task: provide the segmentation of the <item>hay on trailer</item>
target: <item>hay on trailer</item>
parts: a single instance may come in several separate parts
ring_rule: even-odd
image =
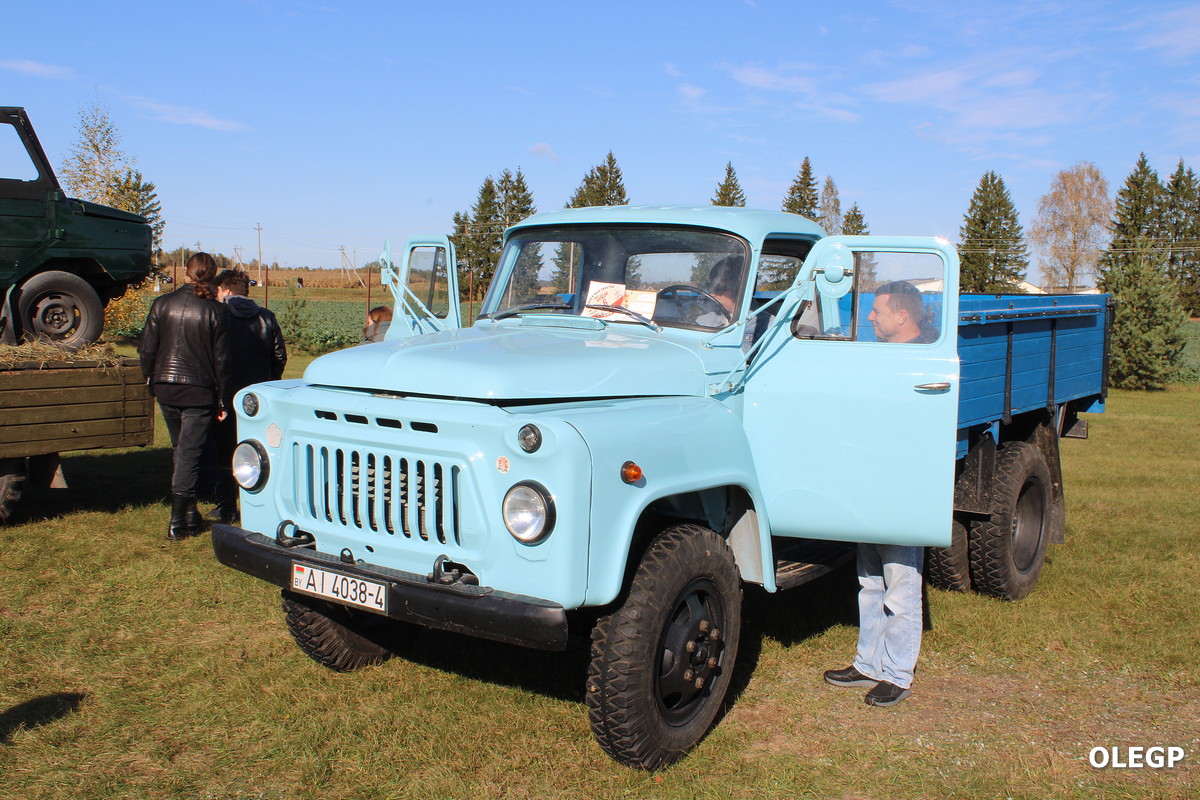
[[[103,369],[121,364],[123,359],[117,352],[113,344],[107,342],[95,343],[76,350],[69,350],[51,342],[40,341],[25,343],[15,346],[0,344],[0,370],[27,369],[43,369],[57,365],[84,362],[94,362],[97,368]]]

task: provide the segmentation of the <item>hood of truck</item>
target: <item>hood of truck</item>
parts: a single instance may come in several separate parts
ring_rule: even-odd
[[[660,334],[627,332],[630,326],[612,326],[603,330],[580,330],[527,326],[516,320],[359,346],[317,358],[303,375],[307,383],[407,394],[490,400],[540,400],[609,397],[704,395],[705,371],[701,359],[685,345],[660,338]]]
[[[100,217],[143,224],[147,223],[146,217],[89,201],[72,198],[72,202],[80,204],[84,213],[89,216]]]

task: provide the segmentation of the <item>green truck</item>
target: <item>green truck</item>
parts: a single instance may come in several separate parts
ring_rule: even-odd
[[[105,305],[151,274],[152,230],[144,217],[113,208],[65,196],[23,108],[0,106],[0,342],[15,344],[23,339],[50,340],[74,349],[95,341],[102,331]]]

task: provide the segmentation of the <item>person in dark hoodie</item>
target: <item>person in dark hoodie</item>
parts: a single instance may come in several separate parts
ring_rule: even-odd
[[[186,265],[187,284],[171,293],[158,297],[151,306],[139,347],[141,369],[153,394],[159,403],[173,447],[172,502],[168,539],[176,541],[198,534],[201,521],[196,505],[201,455],[214,423],[227,418],[232,396],[228,332],[230,315],[226,307],[217,302],[213,280],[216,275],[216,262],[210,254],[199,252],[189,258]]]
[[[281,378],[287,361],[286,347],[280,327],[274,314],[269,310],[261,307],[248,297],[249,277],[243,270],[226,269],[215,278],[217,297],[229,310],[230,324],[231,395],[252,384]],[[220,467],[214,520],[229,524],[238,520],[237,505],[238,488],[232,473],[232,458],[237,441],[235,417],[231,415],[214,427],[213,436]]]

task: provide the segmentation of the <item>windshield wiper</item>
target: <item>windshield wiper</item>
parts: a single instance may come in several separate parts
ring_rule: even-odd
[[[643,315],[626,307],[602,304],[585,304],[584,308],[614,312],[621,312],[633,318],[637,321],[649,327],[656,332],[662,332],[662,327]]]
[[[568,303],[528,303],[520,306],[486,315],[486,319],[497,320],[507,318],[528,310],[543,309],[571,309],[572,305]]]

